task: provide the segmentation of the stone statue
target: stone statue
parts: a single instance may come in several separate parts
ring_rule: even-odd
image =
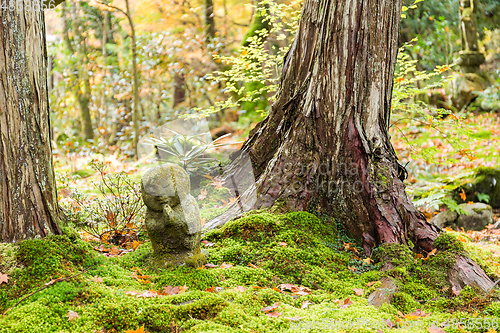
[[[476,14],[476,9],[475,5],[474,0],[460,0],[460,28],[461,34],[462,50],[478,51],[477,21]]]
[[[478,42],[477,15],[476,0],[460,0],[460,26],[462,50],[460,53],[459,65],[460,65],[464,73],[477,73],[479,70],[479,66],[485,62],[485,57],[480,51],[479,53]]]
[[[190,181],[188,173],[178,165],[168,163],[148,170],[142,178],[142,194],[147,210],[145,221],[146,228],[154,250],[164,261],[165,266],[172,265],[189,264],[193,266],[199,266],[204,264],[205,258],[200,249],[201,225],[201,219],[198,205],[195,199],[190,193]]]

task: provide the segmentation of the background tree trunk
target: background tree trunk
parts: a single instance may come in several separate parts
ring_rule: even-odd
[[[17,8],[13,11],[0,9],[0,182],[0,241],[16,241],[37,236],[45,236],[50,233],[59,234],[57,197],[51,152],[50,123],[48,104],[47,79],[47,55],[45,41],[44,13],[39,11],[30,11],[18,12]]]
[[[213,0],[204,0],[204,22],[206,31],[207,39],[209,41],[215,38],[216,33],[214,15],[214,7]]]

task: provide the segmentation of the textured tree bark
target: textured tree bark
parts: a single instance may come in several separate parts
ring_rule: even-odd
[[[59,234],[57,196],[52,162],[47,83],[47,55],[45,43],[44,13],[40,11],[28,11],[18,12],[17,8],[13,11],[0,9],[0,162],[0,241],[16,241],[37,236],[45,236],[50,233]]]

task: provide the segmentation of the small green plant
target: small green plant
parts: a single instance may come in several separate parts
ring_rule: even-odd
[[[163,160],[175,163],[191,174],[201,169],[208,169],[208,166],[216,162],[219,163],[219,159],[215,157],[208,157],[208,151],[220,147],[233,144],[235,143],[216,143],[219,141],[231,135],[231,134],[224,135],[212,141],[210,132],[194,135],[186,135],[180,134],[172,130],[168,130],[175,134],[175,135],[170,138],[150,138],[146,143],[153,146],[155,146],[161,159],[161,152],[165,152],[170,158],[164,159]]]
[[[139,184],[131,179],[129,175],[124,172],[116,173],[106,173],[107,166],[106,163],[93,160],[89,165],[98,172],[101,181],[92,183],[97,194],[87,194],[82,192],[77,189],[72,189],[71,197],[71,202],[64,207],[71,221],[78,227],[101,240],[118,245],[130,242],[137,239],[139,230],[142,228],[142,218],[144,207],[140,188]]]
[[[490,199],[490,196],[488,194],[482,193],[477,193],[478,200],[486,203],[489,203]]]

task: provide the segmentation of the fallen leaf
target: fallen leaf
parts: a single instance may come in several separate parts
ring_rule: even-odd
[[[157,292],[153,290],[149,290],[147,291],[146,291],[141,294],[136,295],[137,298],[155,298],[159,296]]]
[[[259,268],[257,266],[251,263],[249,263],[248,266],[256,269]]]
[[[103,278],[99,276],[97,277],[96,278],[95,276],[94,281],[98,283],[103,283]]]
[[[285,242],[279,242],[278,245],[282,247],[286,247],[289,245]]]
[[[283,291],[275,287],[274,287],[271,289],[279,293],[285,293]]]
[[[462,189],[460,194],[459,194],[462,200],[465,201],[466,199],[466,194],[464,190],[465,189]]]
[[[247,290],[247,288],[243,286],[238,286],[234,288],[231,290],[237,291],[243,293]]]
[[[141,242],[136,240],[132,242],[131,248],[134,250],[136,250],[141,244]]]
[[[304,309],[309,308],[307,307],[311,304],[314,304],[307,300],[303,301],[303,302],[301,306],[301,309]]]
[[[120,253],[121,252],[120,249],[117,248],[119,247],[113,246],[109,252],[110,256],[118,256]]]
[[[259,310],[265,313],[273,311],[279,307],[280,302],[277,302],[270,306],[266,307],[265,307]]]
[[[198,196],[198,200],[202,201],[202,200],[206,199],[207,194],[207,190],[202,189],[200,192],[200,194]]]
[[[135,330],[127,330],[126,333],[148,333],[145,331],[144,324],[142,327],[138,328]]]
[[[209,268],[215,268],[219,266],[211,263],[208,263],[204,265],[204,267]]]
[[[9,278],[7,274],[0,273],[0,286],[2,283],[6,283],[7,285]]]
[[[366,258],[362,260],[363,262],[367,264],[370,264],[374,261],[370,258]]]
[[[435,249],[434,249],[430,252],[429,252],[425,258],[422,258],[422,260],[427,261],[425,260],[429,260],[431,256],[435,255],[435,254],[437,250]]]
[[[216,244],[215,243],[209,242],[205,240],[200,242],[204,244],[204,246],[210,247],[212,247]]]
[[[376,283],[380,281],[374,281],[366,283],[367,286],[370,287]]]
[[[79,317],[78,313],[71,310],[69,310],[67,315],[66,316],[68,317],[68,321],[75,321],[78,317],[79,319]]]
[[[219,268],[223,269],[232,268],[233,266],[234,265],[230,263],[226,264],[225,262],[219,266],[221,267]]]
[[[271,317],[276,318],[282,315],[282,312],[273,311],[273,312],[266,313],[267,316]]]
[[[364,293],[364,289],[358,288],[353,288],[353,290],[357,296],[362,296]]]
[[[351,305],[353,304],[350,300],[350,298],[348,298],[344,300],[343,304],[340,304],[340,308],[343,309],[347,308]]]
[[[437,328],[434,326],[430,327],[429,327],[426,329],[430,332],[428,333],[447,333],[441,328]]]
[[[452,294],[455,296],[459,296],[461,291],[457,290],[455,286],[453,286],[451,290]]]

